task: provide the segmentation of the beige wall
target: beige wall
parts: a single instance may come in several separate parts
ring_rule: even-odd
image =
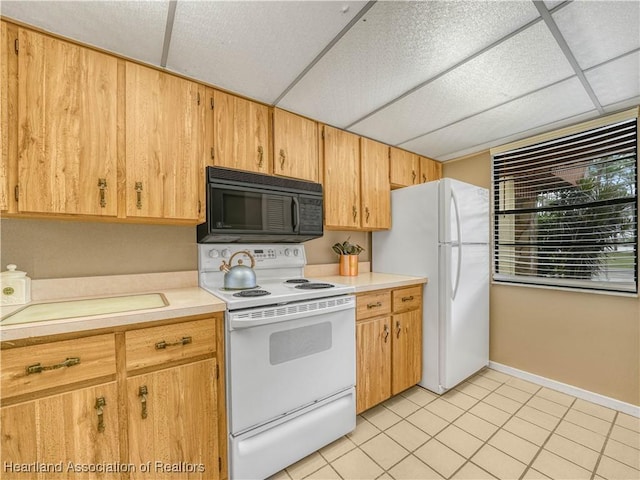
[[[197,270],[196,227],[123,224],[56,220],[6,219],[0,220],[0,260],[1,270],[5,270],[7,264],[13,263],[35,279],[124,274]],[[366,250],[360,255],[361,261],[370,261],[370,234],[359,232],[326,231],[324,237],[306,243],[308,264],[318,264],[337,263],[337,257],[330,248],[332,244],[346,240],[349,236],[351,242],[360,244]]]
[[[490,360],[640,406],[640,298],[539,288],[492,284],[490,291]],[[487,151],[480,154],[444,163],[443,175],[489,188],[490,184],[490,156]]]

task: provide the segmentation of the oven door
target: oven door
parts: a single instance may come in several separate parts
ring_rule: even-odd
[[[269,306],[227,313],[227,388],[230,431],[233,435],[237,435],[336,394],[355,385],[355,296],[343,296],[284,305]],[[238,322],[237,315],[255,319],[244,324]]]

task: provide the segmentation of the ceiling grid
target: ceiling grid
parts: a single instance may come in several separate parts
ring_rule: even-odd
[[[528,0],[447,0],[405,1],[345,0],[341,1],[163,0],[151,1],[87,0],[1,0],[0,15],[35,27],[203,82],[431,158],[443,161],[640,104],[640,2],[619,0]]]

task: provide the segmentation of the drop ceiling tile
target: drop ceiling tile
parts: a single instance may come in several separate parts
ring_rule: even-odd
[[[640,50],[614,60],[585,72],[585,75],[588,81],[602,105],[606,106],[632,98],[640,95]]]
[[[557,43],[543,22],[539,22],[418,90],[351,127],[351,131],[395,145],[455,122],[572,76],[574,71]]]
[[[265,1],[178,1],[167,64],[170,69],[195,77],[212,84],[271,104],[352,19],[367,2],[349,1]]]
[[[279,106],[339,127],[345,127],[372,111],[493,43],[539,16],[532,2],[506,1],[502,2],[467,0],[451,2],[377,2],[349,31],[305,76],[280,102]]]
[[[529,131],[593,111],[594,106],[578,79],[574,77],[534,93],[474,116],[401,145],[401,147],[437,159],[442,159],[451,153],[487,144],[496,145],[505,143],[504,138],[511,136],[527,137]]]
[[[553,17],[580,66],[584,69],[588,68],[631,51],[640,47],[640,1],[575,1],[565,7],[553,13]]]
[[[1,0],[0,11],[3,15],[57,34],[125,56],[156,65],[160,65],[169,1],[13,1]]]

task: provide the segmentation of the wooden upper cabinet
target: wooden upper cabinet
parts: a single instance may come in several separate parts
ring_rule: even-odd
[[[202,172],[204,163],[204,111],[205,89],[202,85],[147,67],[126,61],[126,216],[133,217],[160,218],[167,219],[198,220],[202,207],[199,192],[204,179]]]
[[[18,177],[19,192],[18,210],[24,212],[60,213],[113,216],[117,214],[116,162],[117,158],[117,58],[35,32],[20,28],[18,32],[19,39],[18,68]]]
[[[213,97],[214,121],[213,132],[214,136],[213,155],[213,165],[261,173],[269,173],[271,149],[271,141],[269,108],[264,105],[216,90],[214,90]]]
[[[420,164],[418,155],[394,147],[390,147],[390,180],[391,186],[396,188],[400,187],[404,187],[420,183],[419,179],[420,169]]]
[[[324,125],[324,193],[325,227],[333,228],[359,229],[360,223],[360,137],[351,133]]]
[[[361,178],[361,225],[363,229],[368,230],[389,229],[391,225],[390,201],[389,166],[389,146],[366,138],[361,138],[361,166],[360,170]]]
[[[319,181],[318,133],[317,125],[315,121],[275,108],[273,116],[274,146],[274,163],[273,174],[317,182]]]
[[[436,161],[425,157],[419,157],[420,165],[420,182],[424,183],[427,182],[438,180],[442,178],[442,163]]]

